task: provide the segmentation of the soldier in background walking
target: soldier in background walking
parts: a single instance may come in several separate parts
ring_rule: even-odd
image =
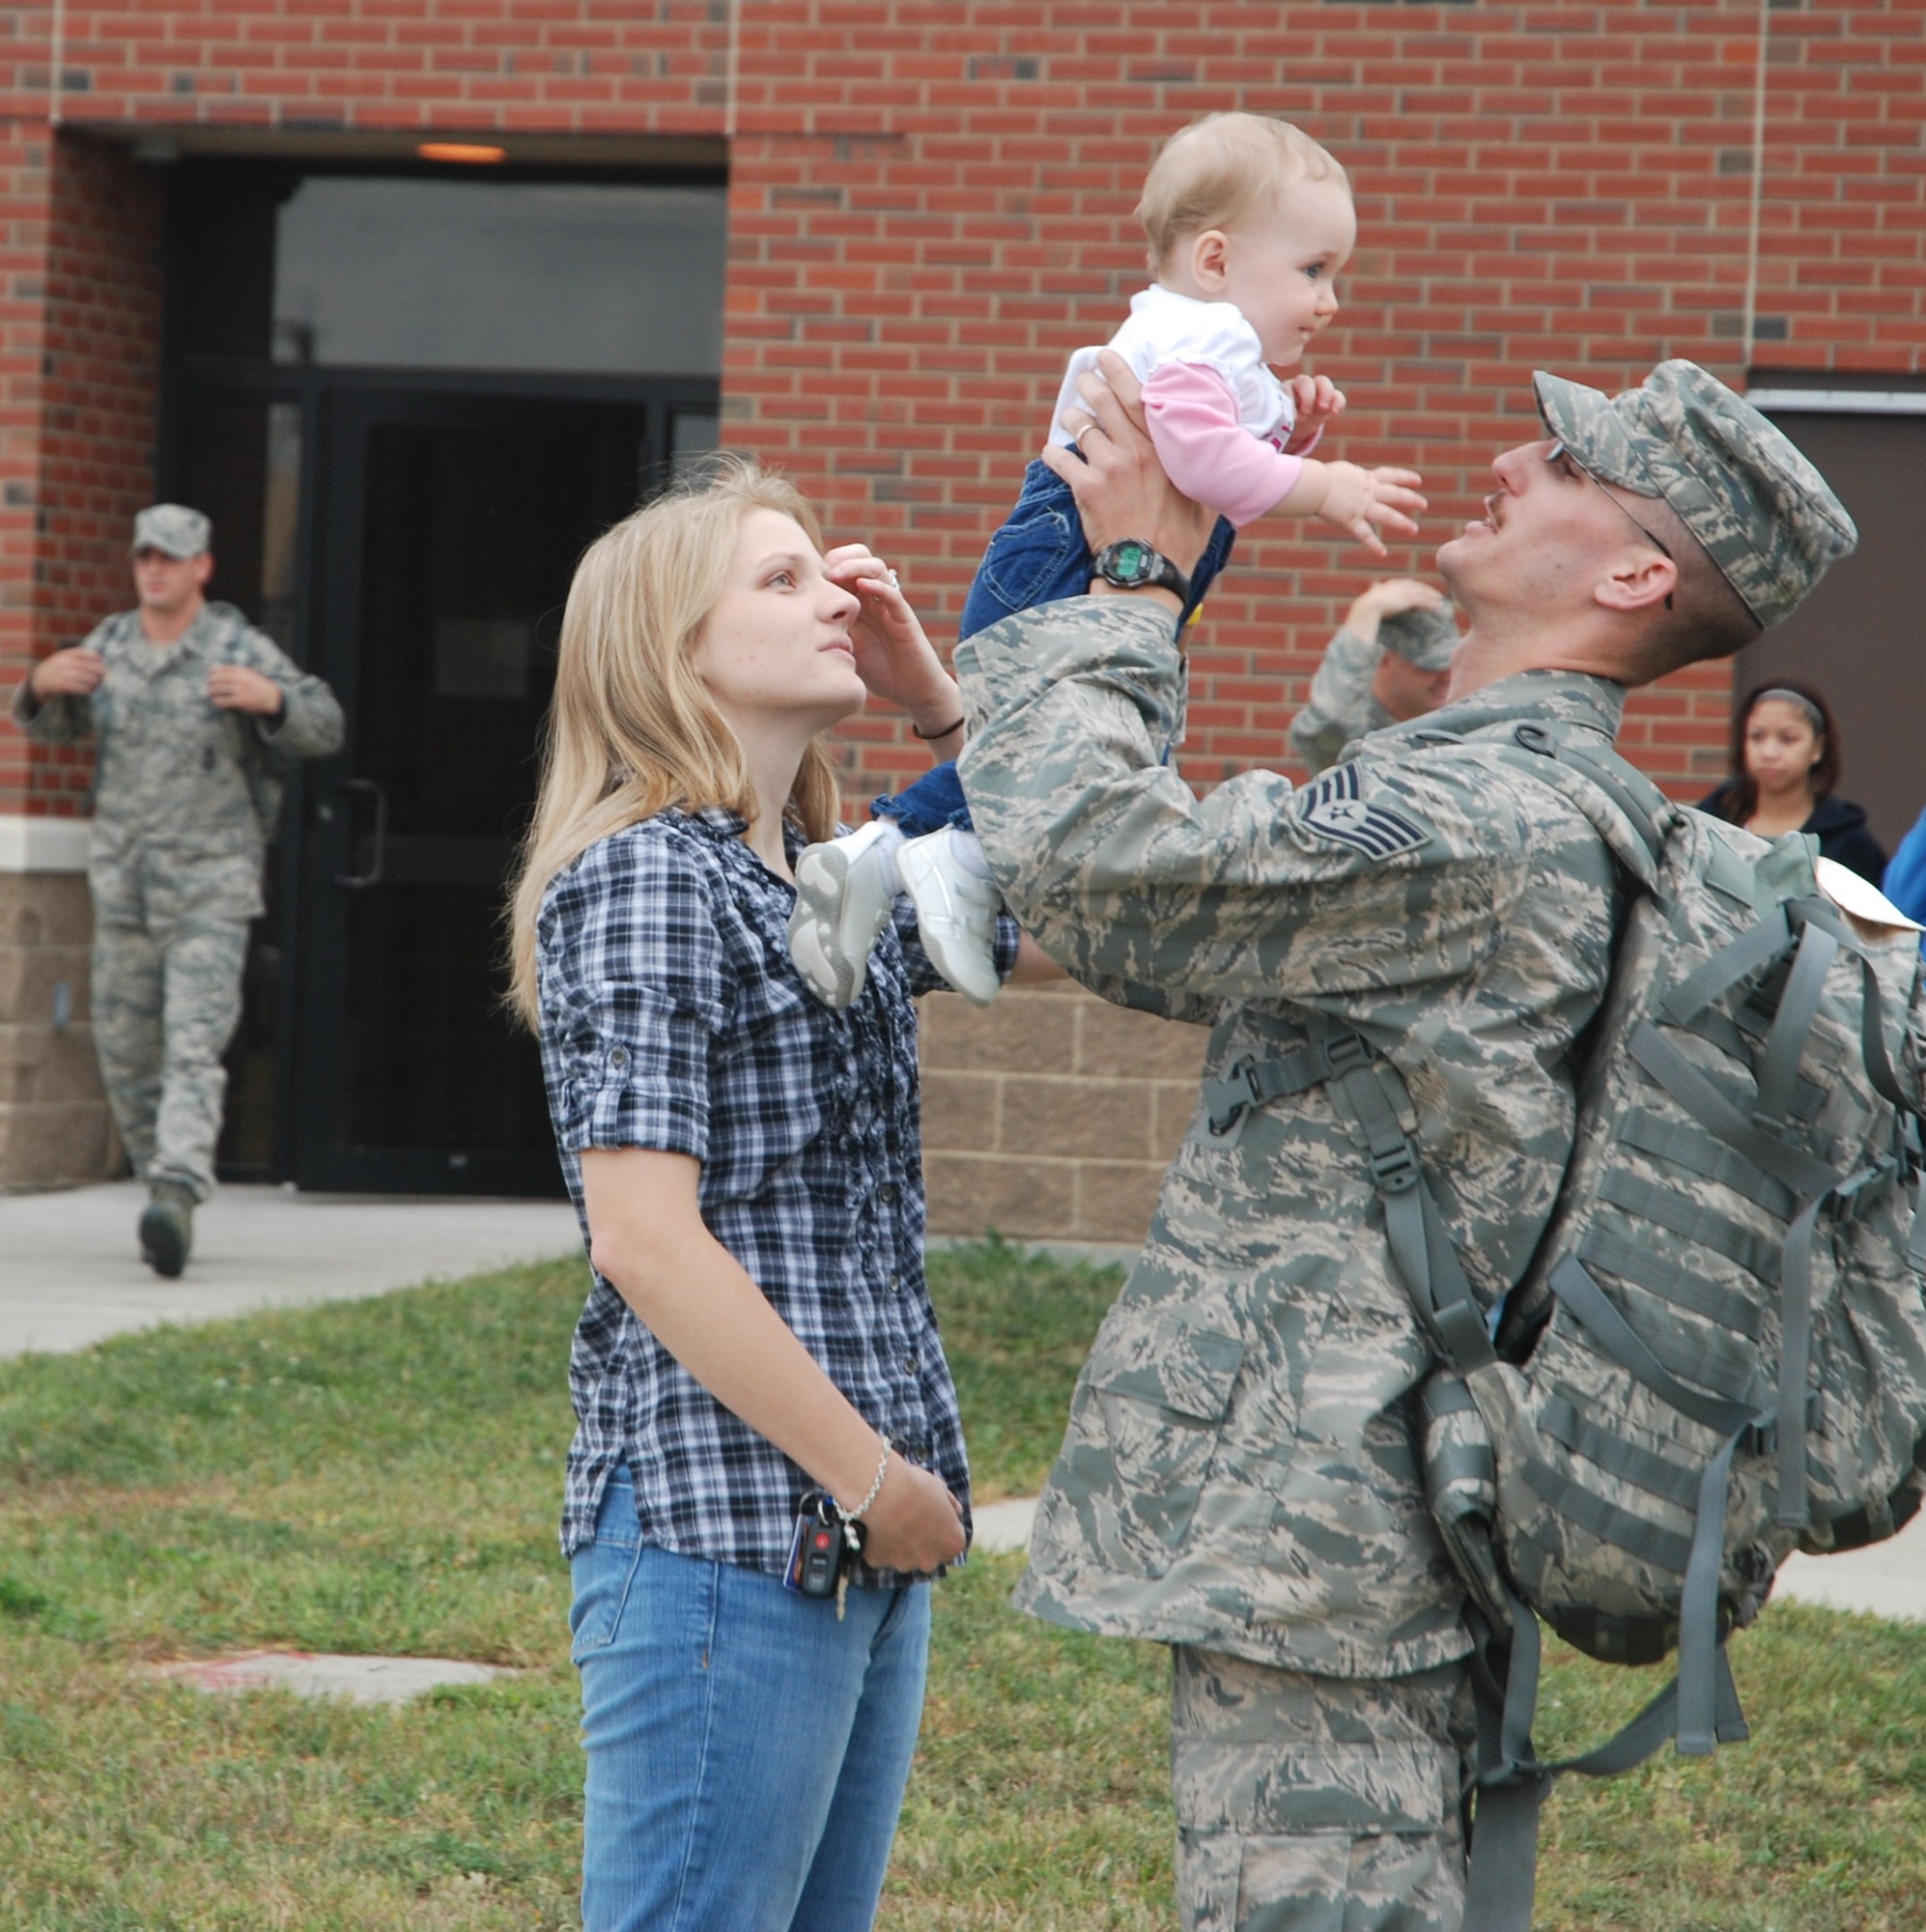
[[[134,1172],[151,1189],[137,1231],[144,1259],[161,1275],[179,1275],[189,1254],[193,1208],[211,1194],[226,1077],[220,1061],[239,1018],[248,923],[262,912],[261,875],[286,772],[296,759],[330,754],[343,741],[343,715],[327,685],[302,671],[234,608],[204,597],[213,568],[209,519],[189,507],[158,503],[137,514],[131,550],[137,608],[109,616],[81,643],[44,658],[14,696],[14,722],[42,743],[96,739],[98,754],[89,873],[95,920],[92,993],[94,1025],[103,1083]]]
[[[1316,674],[1306,706],[1291,720],[1289,733],[1291,749],[1314,774],[1336,762],[1346,745],[1372,732],[1429,714],[1444,702],[1459,634],[1450,604],[1441,591],[1415,579],[1396,578],[1375,581],[1352,602]]]

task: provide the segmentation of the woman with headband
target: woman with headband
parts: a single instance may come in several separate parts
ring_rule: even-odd
[[[1821,692],[1809,685],[1787,681],[1753,690],[1735,717],[1729,779],[1700,803],[1700,809],[1770,839],[1797,830],[1818,838],[1822,855],[1846,866],[1878,887],[1887,860],[1884,851],[1868,828],[1865,809],[1833,793],[1843,769],[1838,727]]]

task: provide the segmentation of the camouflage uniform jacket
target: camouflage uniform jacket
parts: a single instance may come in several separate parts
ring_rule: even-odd
[[[1574,1128],[1569,1051],[1602,999],[1619,894],[1607,846],[1568,802],[1481,744],[1436,744],[1425,734],[1557,721],[1613,738],[1624,690],[1583,674],[1529,672],[1363,742],[1354,759],[1302,789],[1262,771],[1232,778],[1201,802],[1158,759],[1177,689],[1178,662],[1164,611],[1114,598],[1055,603],[979,633],[956,657],[974,728],[961,764],[978,833],[1016,916],[1078,980],[1114,1001],[1213,1026],[1205,1077],[1301,1041],[1300,1021],[1322,1014],[1359,1031],[1402,1071],[1416,1111],[1404,1119],[1475,1289],[1493,1298],[1520,1276],[1552,1208]],[[1431,1525],[1410,1435],[1410,1399],[1430,1359],[1387,1250],[1378,1197],[1333,1091],[1321,1086],[1248,1113],[1230,1143],[1213,1142],[1201,1108],[1169,1171],[1143,1253],[1092,1348],[1036,1522],[1020,1605],[1072,1627],[1214,1648],[1281,1666],[1341,1676],[1403,1675],[1464,1654],[1459,1581]]]
[[[1292,750],[1314,774],[1336,761],[1347,744],[1396,723],[1372,690],[1386,646],[1375,639],[1368,640],[1346,626],[1334,635],[1315,675],[1306,705],[1292,719],[1288,731]]]
[[[36,703],[26,683],[15,693],[14,718],[33,739],[55,743],[98,741],[89,873],[98,894],[137,903],[156,889],[198,911],[234,920],[259,914],[262,857],[278,810],[285,769],[294,759],[328,754],[343,742],[343,714],[326,682],[305,673],[232,606],[210,602],[180,639],[159,649],[146,639],[137,610],[105,618],[80,645],[102,656],[107,674],[91,695]],[[222,662],[243,665],[271,678],[284,693],[285,711],[273,721],[217,708],[206,693],[209,671]]]

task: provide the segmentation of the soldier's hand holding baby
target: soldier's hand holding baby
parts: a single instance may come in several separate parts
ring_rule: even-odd
[[[279,716],[284,708],[285,698],[281,686],[264,674],[244,666],[230,663],[217,665],[211,670],[208,681],[208,696],[217,708],[270,718]]]
[[[67,648],[56,652],[37,665],[30,678],[30,688],[36,700],[42,702],[58,697],[89,696],[104,678],[106,668],[103,658],[98,652],[77,648]]]

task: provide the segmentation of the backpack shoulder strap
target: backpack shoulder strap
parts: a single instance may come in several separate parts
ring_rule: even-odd
[[[1660,855],[1678,821],[1679,810],[1649,778],[1611,749],[1588,742],[1597,734],[1569,732],[1549,724],[1518,723],[1473,734],[1466,742],[1489,744],[1503,761],[1560,793],[1594,825],[1626,870],[1648,892],[1656,885]]]

